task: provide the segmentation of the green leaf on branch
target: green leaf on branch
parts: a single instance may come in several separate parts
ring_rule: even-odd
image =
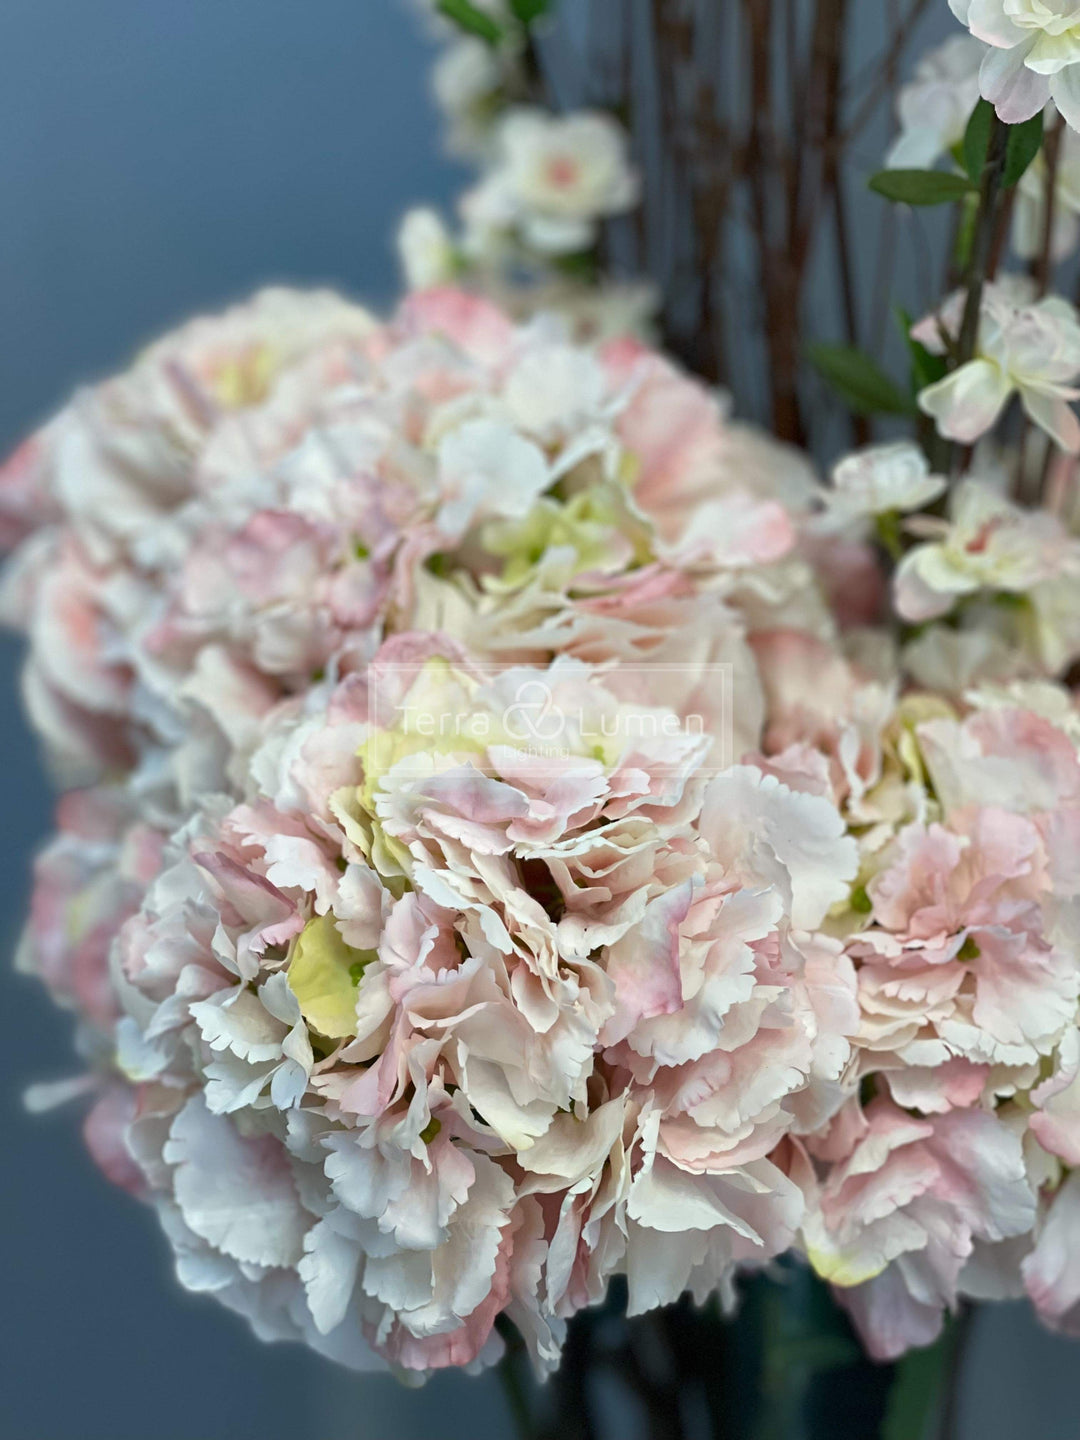
[[[866,354],[852,347],[837,344],[817,343],[807,347],[807,359],[838,395],[856,414],[912,414],[914,409],[913,402]]]
[[[955,1362],[955,1348],[951,1335],[947,1332],[935,1345],[910,1352],[896,1365],[895,1377],[890,1390],[880,1440],[929,1440],[931,1419],[937,1415],[942,1402],[946,1377],[951,1364]]]
[[[515,17],[524,25],[528,26],[547,13],[550,8],[550,0],[510,0],[510,8]]]
[[[917,390],[922,390],[943,380],[948,372],[948,362],[946,356],[932,353],[920,342],[909,337],[908,346],[912,361],[912,372],[913,384]]]
[[[961,158],[963,167],[973,184],[978,185],[985,166],[989,148],[989,142],[994,120],[994,110],[992,105],[984,99],[980,99],[973,110],[966,127],[961,147]]]
[[[1017,184],[1039,152],[1042,146],[1044,123],[1043,112],[1039,111],[1027,122],[1009,127],[1008,141],[1003,179],[1003,184],[1007,189]]]
[[[552,258],[552,267],[573,280],[588,284],[595,284],[599,279],[599,259],[595,249],[581,251],[563,254]]]
[[[975,189],[968,177],[945,171],[927,170],[893,169],[879,172],[869,180],[869,188],[890,201],[916,206],[931,206],[959,201]]]
[[[492,17],[469,0],[437,0],[437,11],[465,32],[478,37],[492,45],[498,44],[502,37],[502,29]]]
[[[1044,124],[1042,111],[1022,124],[1008,126],[1006,155],[1001,185],[1007,189],[1016,185],[1037,155],[1042,145]],[[994,120],[994,106],[981,98],[968,121],[960,152],[963,167],[973,184],[979,184],[986,163]]]

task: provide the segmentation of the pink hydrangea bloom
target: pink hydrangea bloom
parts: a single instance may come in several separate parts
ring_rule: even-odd
[[[416,628],[453,628],[473,649],[569,611],[576,598],[617,593],[651,564],[693,573],[698,592],[785,561],[796,545],[795,513],[807,486],[804,461],[731,423],[706,390],[639,345],[576,345],[554,318],[516,327],[489,302],[453,289],[415,294],[387,325],[333,296],[270,291],[216,319],[201,320],[152,346],[128,374],[82,395],[7,465],[3,505],[17,549],[5,585],[5,615],[31,637],[25,692],[63,776],[83,780],[117,767],[172,771],[181,815],[185,793],[228,784],[228,763],[274,700],[362,668],[388,633]]]
[[[934,501],[942,485],[910,447],[866,451],[840,466],[827,504],[804,460],[731,421],[715,397],[636,341],[579,344],[550,316],[518,325],[476,295],[438,289],[417,294],[385,325],[331,297],[272,296],[174,335],[53,421],[0,475],[0,531],[15,545],[4,609],[30,639],[25,688],[33,719],[69,778],[111,776],[111,785],[69,794],[39,867],[22,959],[78,1017],[89,1076],[51,1090],[94,1094],[85,1139],[105,1173],[156,1206],[184,1284],[242,1312],[263,1338],[299,1338],[343,1363],[417,1373],[496,1360],[500,1316],[516,1326],[541,1374],[557,1364],[567,1322],[623,1275],[634,1314],[690,1293],[731,1295],[733,1276],[795,1249],[833,1283],[878,1357],[929,1341],[960,1296],[1027,1292],[1052,1325],[1075,1326],[1072,1167],[1080,1162],[1080,720],[1072,694],[1047,680],[1078,656],[1076,543],[1055,517],[1034,517],[974,480],[954,490],[948,519],[904,519],[916,541],[896,571],[896,605],[910,622],[941,621],[903,654],[880,624],[886,591],[872,525]],[[927,694],[910,687],[918,667],[945,677]]]
[[[852,1113],[833,1123],[837,1134],[824,1137],[830,1163],[826,1181],[814,1187],[805,1230],[809,1252],[817,1271],[833,1281],[875,1359],[894,1359],[910,1347],[928,1344],[939,1334],[943,1309],[955,1303],[959,1277],[978,1240],[988,1244],[1026,1233],[1034,1223],[1036,1207],[1018,1134],[991,1114],[974,1108],[921,1119],[879,1097],[863,1113],[852,1101]]]
[[[1018,1294],[1024,1283],[1053,1324],[1073,1305],[1061,1249],[1070,1214],[1068,1193],[1053,1199],[1063,1171],[1080,1153],[1080,1042],[1076,859],[1080,854],[1080,731],[1071,697],[1048,684],[972,694],[967,715],[934,701],[894,749],[886,731],[881,755],[901,760],[908,776],[907,807],[863,836],[862,884],[853,892],[845,951],[856,967],[861,1020],[849,1082],[875,1097],[863,1109],[854,1098],[830,1128],[807,1139],[809,1155],[792,1168],[810,1199],[804,1237],[813,1265],[836,1285],[873,1354],[886,1359],[932,1339],[961,1295]]]
[[[55,999],[104,1032],[110,1030],[120,1011],[108,968],[111,942],[124,920],[136,910],[160,863],[165,837],[137,819],[129,799],[121,790],[74,792],[64,797],[57,811],[57,835],[36,858],[29,919],[18,954],[18,969],[39,976]]]
[[[358,1365],[375,1355],[407,1371],[483,1362],[499,1352],[492,1324],[504,1312],[520,1327],[541,1370],[555,1363],[566,1319],[625,1273],[635,1311],[722,1284],[738,1263],[759,1263],[789,1247],[802,1217],[802,1192],[772,1157],[785,1135],[807,1131],[835,1111],[858,1017],[854,972],[839,943],[816,932],[854,877],[855,849],[831,800],[795,791],[751,766],[713,771],[708,740],[666,706],[622,699],[582,660],[485,673],[444,641],[403,635],[316,710],[285,708],[252,756],[241,803],[205,805],[173,842],[168,863],[118,940],[118,1063],[140,1090],[128,1141],[178,1254],[184,1281]],[[528,687],[543,687],[546,728],[520,732]],[[209,1205],[210,1175],[230,1176]]]

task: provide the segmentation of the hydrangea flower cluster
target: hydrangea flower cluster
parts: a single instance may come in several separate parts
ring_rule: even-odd
[[[335,297],[275,292],[158,342],[125,375],[81,396],[11,459],[0,480],[13,555],[6,581],[7,615],[27,632],[30,711],[61,774],[93,786],[65,796],[56,840],[43,852],[21,963],[78,1013],[94,1098],[86,1137],[107,1174],[157,1205],[183,1281],[247,1313],[261,1335],[301,1337],[353,1365],[380,1359],[408,1372],[492,1359],[503,1313],[522,1330],[540,1370],[555,1364],[566,1319],[626,1273],[636,1309],[729,1285],[737,1265],[762,1264],[794,1243],[804,1209],[801,1189],[774,1157],[785,1135],[806,1133],[835,1111],[857,1024],[854,969],[822,927],[855,878],[856,848],[835,805],[739,758],[761,745],[767,697],[756,645],[798,613],[827,646],[838,638],[814,524],[815,484],[799,456],[730,421],[709,393],[634,340],[577,346],[557,319],[515,326],[490,304],[455,290],[417,295],[386,325]],[[873,554],[859,538],[831,541],[874,605]]]
[[[2,486],[14,531],[41,520],[7,573],[4,612],[32,641],[25,682],[30,709],[60,770],[84,780],[126,765],[161,804],[223,782],[231,758],[278,699],[363,666],[387,628],[438,628],[441,615],[482,652],[505,648],[507,623],[541,651],[564,609],[583,633],[609,590],[622,591],[631,647],[638,602],[690,602],[682,566],[728,578],[705,604],[760,560],[782,559],[794,546],[794,528],[779,498],[756,495],[741,481],[744,451],[758,447],[764,468],[806,490],[806,466],[736,426],[725,427],[706,392],[630,342],[593,351],[575,349],[556,320],[517,329],[489,304],[458,292],[431,292],[410,302],[389,327],[346,303],[314,296],[303,336],[291,333],[308,297],[267,292],[217,323],[201,322],[152,348],[128,375],[86,394],[22,448],[5,469]],[[642,616],[638,645],[658,645],[666,625]],[[699,498],[702,475],[715,490]]]
[[[806,1195],[802,1240],[814,1270],[834,1285],[874,1357],[887,1360],[933,1340],[960,1299],[1031,1297],[1048,1323],[1069,1329],[1077,1301],[1066,1256],[1071,1189],[1066,1183],[1077,1138],[1073,1105],[1078,996],[1076,862],[1080,852],[1080,728],[1075,700],[1065,688],[1044,680],[977,685],[954,701],[910,686],[903,694],[868,682],[802,639],[766,663],[778,729],[766,733],[767,768],[789,786],[829,799],[844,816],[859,848],[858,878],[825,929],[841,942],[856,975],[859,1027],[841,1084],[845,1097],[830,1119],[806,1136],[788,1135],[789,1171]]]
[[[247,799],[225,811],[215,803],[192,818],[117,944],[114,961],[126,1012],[117,1029],[121,1063],[137,1087],[130,1145],[148,1174],[187,1281],[256,1317],[272,1305],[276,1324],[355,1364],[376,1353],[407,1371],[474,1363],[500,1348],[492,1323],[502,1313],[516,1322],[541,1370],[555,1362],[567,1316],[601,1296],[612,1273],[627,1274],[634,1311],[723,1284],[736,1262],[760,1263],[792,1244],[803,1208],[797,1187],[770,1158],[781,1136],[827,1112],[857,1021],[854,972],[838,946],[811,933],[854,876],[855,849],[830,801],[796,792],[751,766],[702,779],[708,737],[681,734],[672,713],[619,701],[580,660],[479,678],[440,642],[402,635],[315,712],[280,718],[252,759]],[[564,715],[582,715],[555,756],[540,758],[514,739],[506,717],[523,683],[541,680]],[[383,666],[397,713],[419,711],[436,721],[437,748],[416,748],[419,736],[371,723]],[[468,714],[468,734],[441,724]]]
[[[624,1275],[634,1313],[692,1294],[734,1297],[737,1275],[794,1251],[834,1285],[878,1356],[928,1341],[961,1296],[1028,1292],[1050,1323],[1069,1326],[1080,1303],[1067,1259],[1076,1205],[1069,1169],[1080,1146],[1076,857],[1080,856],[1080,718],[1058,676],[1076,657],[1080,549],[1058,518],[1021,510],[981,477],[953,489],[947,516],[927,515],[947,486],[913,444],[897,443],[847,457],[824,490],[798,455],[733,422],[703,388],[633,339],[582,346],[552,317],[516,326],[485,300],[445,289],[413,296],[388,323],[331,296],[274,292],[159,341],[125,375],[84,394],[17,453],[0,475],[9,562],[7,612],[27,632],[30,711],[62,773],[93,784],[62,799],[57,837],[42,854],[20,963],[78,1015],[87,1076],[60,1089],[93,1092],[85,1137],[106,1174],[156,1206],[184,1284],[245,1313],[261,1337],[301,1339],[344,1363],[413,1373],[489,1363],[502,1351],[497,1321],[517,1328],[540,1374],[557,1365],[567,1321]],[[893,603],[918,629],[901,652],[889,639],[880,536],[908,535]]]

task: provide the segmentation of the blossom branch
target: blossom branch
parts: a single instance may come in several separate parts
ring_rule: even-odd
[[[877,110],[897,65],[928,5],[930,0],[913,0],[910,10],[894,31],[884,55],[875,69],[875,73],[869,89],[843,136],[843,145],[847,145],[863,131]]]
[[[1056,215],[1056,200],[1059,165],[1061,156],[1063,122],[1060,118],[1046,130],[1043,146],[1045,172],[1043,184],[1043,209],[1041,238],[1039,252],[1033,265],[1032,275],[1039,295],[1045,295],[1049,287],[1052,265],[1053,240]]]
[[[976,215],[970,257],[965,277],[966,298],[957,346],[954,369],[971,361],[975,353],[984,285],[989,278],[997,218],[997,204],[1003,180],[1008,144],[1008,127],[995,115],[992,120],[987,154],[981,177],[978,207]]]

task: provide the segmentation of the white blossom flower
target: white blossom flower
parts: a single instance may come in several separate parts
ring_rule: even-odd
[[[950,520],[920,519],[920,529],[928,535],[926,542],[907,552],[895,576],[897,609],[906,620],[918,622],[946,614],[960,597],[984,590],[1021,596],[1078,568],[1080,546],[1067,535],[1059,521],[1044,512],[1028,512],[1017,507],[977,477],[971,477],[953,491]]]
[[[525,517],[534,502],[552,482],[550,468],[541,449],[508,425],[494,420],[478,419],[469,421],[447,434],[439,446],[439,472],[445,497],[436,520],[445,535],[456,538],[479,518]]]
[[[1080,130],[1080,10],[1073,0],[949,0],[951,10],[976,38],[989,46],[980,70],[981,95],[995,106],[999,118],[1011,125],[1028,120],[1052,99],[1069,125]]]
[[[463,194],[457,203],[462,226],[462,249],[470,264],[482,266],[495,273],[511,268],[506,262],[514,256],[513,234],[520,215],[512,197],[506,187],[489,177]]]
[[[492,46],[474,36],[462,36],[441,53],[437,59],[432,74],[433,89],[437,100],[448,116],[456,119],[499,86],[501,74],[496,54]]]
[[[611,116],[598,112],[583,111],[555,117],[538,110],[520,108],[509,111],[498,125],[494,165],[477,190],[463,200],[463,214],[475,227],[517,228],[527,244],[547,254],[564,254],[586,249],[594,239],[598,219],[630,209],[638,201],[639,181],[629,161],[625,133]]]
[[[437,102],[450,123],[448,145],[452,153],[468,155],[481,147],[497,113],[499,92],[504,83],[506,65],[513,60],[502,51],[475,36],[460,36],[439,55],[432,70],[432,85]]]
[[[1018,394],[1026,414],[1066,452],[1080,452],[1080,422],[1068,403],[1080,397],[1075,383],[1080,373],[1080,320],[1072,304],[1054,295],[1033,302],[1029,288],[1011,279],[986,286],[983,294],[974,358],[919,393],[919,407],[935,420],[939,434],[970,445],[992,428],[1011,396]],[[962,293],[953,296],[940,311],[919,323],[911,333],[934,354],[944,354],[946,347],[941,331],[955,341],[959,336],[965,299]]]
[[[453,242],[449,232],[438,212],[429,207],[415,207],[406,213],[398,230],[397,247],[406,284],[409,290],[428,289],[449,283],[454,277],[457,267],[457,259]]]
[[[979,98],[979,71],[986,48],[972,37],[955,35],[921,58],[911,81],[901,88],[897,105],[900,133],[887,155],[886,164],[889,168],[930,168],[962,140],[970,114]]]
[[[947,482],[943,477],[931,473],[929,464],[919,447],[909,441],[867,448],[848,456],[837,465],[833,472],[833,488],[825,493],[824,498],[831,516],[844,521],[887,514],[893,512],[905,513],[925,508],[944,492]]]
[[[1074,252],[1080,239],[1080,134],[1069,128],[1063,128],[1058,141],[1050,251],[1051,259],[1059,263]],[[1012,236],[1013,249],[1020,258],[1030,260],[1041,254],[1045,230],[1047,165],[1044,153],[1040,151],[1020,181],[1017,189]]]

